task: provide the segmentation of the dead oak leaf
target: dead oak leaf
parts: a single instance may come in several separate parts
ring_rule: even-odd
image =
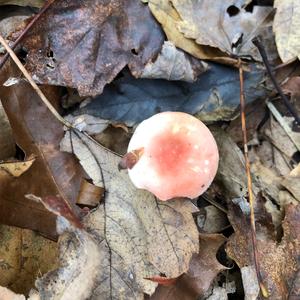
[[[266,229],[260,225],[257,229],[257,246],[261,272],[263,281],[268,289],[270,295],[270,299],[288,299],[289,295],[293,299],[298,299],[300,296],[300,289],[295,286],[298,281],[300,262],[299,263],[300,251],[300,205],[288,205],[286,208],[286,215],[283,224],[283,229],[284,233],[282,239],[279,243],[270,236],[266,235]],[[250,231],[250,220],[243,215],[238,207],[232,206],[229,211],[229,219],[236,233],[230,237],[227,246],[227,252],[230,257],[234,259],[240,268],[254,264],[253,261],[252,247],[249,241],[251,240]]]
[[[271,20],[271,16],[273,8],[268,7],[254,6],[252,12],[246,11],[244,6],[245,2],[244,0],[235,1],[234,6],[231,0],[221,1],[213,5],[210,0],[170,0],[182,19],[177,25],[180,31],[188,38],[195,39],[198,44],[219,48],[220,50],[229,54],[236,54],[250,56],[257,60],[261,60],[260,56],[256,48],[251,41],[256,35],[261,35],[272,39]]]
[[[66,86],[76,88],[82,96],[86,96],[100,94],[107,83],[111,82],[118,73],[128,64],[133,76],[139,76],[146,64],[159,53],[164,39],[161,29],[152,17],[148,7],[136,0],[115,0],[109,1],[99,0],[95,1],[89,0],[84,2],[78,0],[74,1],[57,1],[45,12],[25,39],[24,45],[28,52],[26,59],[28,68],[37,82],[41,83]]]
[[[91,299],[143,299],[143,293],[152,294],[157,286],[155,282],[145,279],[155,277],[163,274],[167,277],[174,278],[187,271],[192,254],[198,252],[199,248],[198,232],[191,213],[196,211],[196,207],[188,200],[178,199],[166,202],[159,201],[147,191],[135,189],[125,172],[119,172],[118,167],[120,157],[99,145],[86,136],[78,132],[68,132],[62,143],[63,150],[72,150],[78,158],[86,171],[96,184],[104,183],[105,189],[105,202],[96,210],[85,217],[84,222],[87,231],[77,229],[65,239],[69,240],[61,250],[64,257],[69,257],[68,262],[64,258],[62,268],[53,275],[47,276],[38,283],[39,290],[46,294],[53,289],[57,293],[69,293],[63,288],[67,285],[76,286],[78,273],[85,273],[90,275],[88,291]],[[93,264],[100,266],[92,271],[81,272],[86,266],[91,255]],[[70,299],[83,292],[77,290],[69,295]],[[75,243],[73,254],[68,252],[70,243]],[[82,258],[80,253],[85,253]],[[64,274],[69,274],[67,279]],[[46,299],[57,299],[49,297]],[[89,251],[90,246],[93,250]]]

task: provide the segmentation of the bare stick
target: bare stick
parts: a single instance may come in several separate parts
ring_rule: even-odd
[[[274,75],[270,64],[268,60],[266,52],[260,40],[257,37],[252,40],[253,43],[258,49],[265,65],[269,76],[274,86],[282,99],[283,99],[284,103],[289,111],[295,119],[296,122],[299,127],[300,125],[300,119],[297,113],[297,112],[283,92]]]
[[[27,33],[37,21],[41,16],[50,6],[55,0],[50,0],[46,1],[42,8],[39,11],[32,19],[23,31],[13,43],[11,46],[11,49],[14,50],[19,43]],[[7,52],[3,57],[0,63],[0,69],[1,69],[9,57],[9,53]]]
[[[4,39],[0,34],[0,42],[9,54],[18,67],[24,75],[33,88],[54,116],[62,123],[69,128],[70,128],[74,127],[68,122],[60,115],[49,101],[44,94],[33,80],[32,78],[13,51],[8,45]]]
[[[263,283],[260,271],[260,267],[259,263],[258,256],[256,233],[255,221],[254,206],[254,198],[252,188],[252,182],[250,168],[250,162],[248,156],[248,147],[246,123],[245,110],[244,84],[243,71],[241,65],[241,61],[239,58],[239,67],[240,89],[240,109],[242,129],[243,136],[244,150],[245,163],[246,167],[247,181],[248,193],[249,197],[250,215],[251,235],[253,251],[253,255],[256,272],[258,281],[262,295],[266,298],[269,297],[268,292]]]

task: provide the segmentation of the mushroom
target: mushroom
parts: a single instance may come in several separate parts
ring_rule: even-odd
[[[178,112],[163,112],[153,116],[139,124],[134,133],[129,143],[128,150],[130,163],[128,167],[129,176],[134,185],[138,188],[148,190],[161,200],[166,200],[179,197],[195,198],[203,193],[211,184],[215,176],[218,166],[219,155],[217,145],[213,136],[207,127],[199,120],[193,116],[186,113]]]

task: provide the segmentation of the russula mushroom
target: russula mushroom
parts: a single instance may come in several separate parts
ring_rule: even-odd
[[[137,188],[145,189],[151,192],[160,200],[166,200],[178,197],[183,197],[194,198],[200,195],[209,187],[213,180],[217,170],[219,157],[217,145],[212,134],[206,126],[196,118],[186,113],[178,112],[163,112],[155,115],[143,121],[136,129],[130,141],[128,148],[129,157],[133,158],[134,163],[129,166],[128,172],[131,180]]]

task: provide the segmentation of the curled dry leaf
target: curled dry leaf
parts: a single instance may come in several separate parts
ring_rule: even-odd
[[[80,186],[80,190],[77,199],[76,204],[83,206],[90,207],[90,208],[95,207],[99,204],[102,199],[103,201],[105,191],[103,187],[99,187],[92,184],[88,181],[85,179],[83,179]]]
[[[66,232],[63,237],[64,245],[61,249],[63,259],[62,268],[40,280],[38,285],[40,291],[50,299],[56,299],[54,295],[63,293],[66,297],[80,299],[77,295],[84,295],[77,289],[82,289],[89,293],[90,299],[143,299],[143,293],[152,294],[157,284],[147,279],[162,274],[171,278],[177,277],[187,271],[192,254],[198,252],[199,248],[198,232],[191,213],[197,210],[189,200],[173,200],[166,203],[156,200],[153,195],[145,191],[135,189],[131,183],[126,173],[118,171],[119,157],[96,143],[86,136],[78,132],[68,132],[62,144],[64,150],[72,150],[95,183],[103,182],[105,187],[106,195],[104,204],[84,218],[84,222],[87,232],[75,229],[71,234]],[[84,282],[88,282],[88,287],[80,285],[77,276],[78,272],[85,275]],[[78,286],[72,294],[73,289],[65,289],[66,285]],[[91,270],[87,271],[90,259],[93,265]]]
[[[183,81],[192,82],[196,80],[199,75],[207,70],[208,66],[207,64],[201,61],[190,56],[182,51],[177,49],[171,41],[166,41],[163,46],[161,52],[155,62],[149,62],[145,67],[141,75],[141,78],[160,78],[170,80],[179,80]]]
[[[125,1],[121,0],[106,1],[102,0],[92,1],[93,0],[83,1],[77,0],[72,2],[66,1],[55,1],[37,22],[24,40],[24,45],[28,52],[26,64],[37,82],[77,88],[80,95],[94,95],[102,93],[103,87],[113,79],[127,64],[134,76],[139,76],[146,64],[160,52],[164,37],[160,28],[153,18],[147,6],[143,5],[140,1],[132,0]]]
[[[155,292],[151,297],[150,300],[192,300],[197,299],[205,294],[211,285],[211,284],[219,272],[226,269],[226,267],[222,265],[217,261],[216,256],[217,252],[220,247],[226,240],[224,236],[220,234],[200,234],[200,245],[198,254],[193,254],[192,258],[190,262],[188,271],[179,277],[176,282],[170,285],[166,286],[159,285]]]
[[[9,87],[3,87],[2,83],[11,76],[18,77],[20,73],[7,63],[1,70],[0,79],[0,93],[4,108],[11,124],[16,142],[25,153],[33,154],[36,158],[35,162],[32,165],[23,175],[17,178],[10,176],[2,177],[0,183],[1,187],[0,192],[0,218],[3,223],[32,229],[42,233],[48,237],[54,238],[56,236],[55,221],[54,215],[44,209],[42,204],[34,202],[25,198],[25,194],[32,194],[43,197],[51,195],[60,195],[63,200],[71,203],[75,203],[80,184],[81,179],[84,173],[76,159],[69,154],[60,152],[59,147],[59,143],[63,135],[63,127],[54,117],[42,102],[29,85],[25,82]],[[60,97],[60,90],[55,87],[44,87],[43,90],[56,107]]]
[[[198,44],[216,47],[229,54],[235,54],[247,56],[251,56],[257,60],[262,60],[258,52],[251,40],[258,35],[263,35],[266,39],[265,44],[269,45],[268,40],[273,38],[271,29],[272,21],[271,15],[274,8],[269,7],[254,6],[252,12],[247,11],[243,6],[244,0],[235,1],[234,4],[231,0],[221,1],[212,5],[210,0],[170,0],[182,20],[177,25],[180,31],[188,38],[195,39]]]
[[[275,33],[276,41],[277,48],[281,59],[284,62],[300,57],[300,11],[299,2],[296,0],[287,0],[283,1],[279,0],[274,0],[274,6],[276,9],[276,14],[274,19],[273,28]]]
[[[32,155],[23,161],[8,161],[0,163],[0,175],[1,173],[1,172],[5,172],[9,174],[14,177],[19,177],[31,167],[35,160],[36,159],[35,156]]]
[[[266,226],[260,223],[257,227],[257,251],[260,263],[260,268],[263,281],[269,291],[270,299],[287,299],[289,295],[295,299],[300,297],[300,290],[296,291],[294,284],[297,280],[298,272],[300,265],[299,259],[300,251],[300,205],[288,205],[286,208],[286,215],[282,224],[284,233],[282,238],[279,243],[270,235]],[[230,237],[227,246],[227,252],[230,257],[234,259],[240,268],[245,266],[254,265],[253,260],[252,247],[248,244],[251,239],[250,232],[250,221],[241,211],[238,207],[231,206],[229,213],[229,219],[236,233]]]

